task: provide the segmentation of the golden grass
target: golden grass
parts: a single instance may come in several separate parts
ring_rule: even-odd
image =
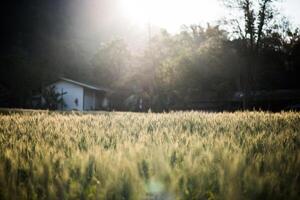
[[[46,113],[18,113],[7,115],[0,115],[0,199],[136,199],[293,199],[300,199],[300,114],[291,112],[274,114],[261,112],[213,113],[189,112],[178,112],[165,114],[111,113],[105,113],[93,115]]]

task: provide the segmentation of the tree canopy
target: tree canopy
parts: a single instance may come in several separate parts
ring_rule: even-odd
[[[172,34],[163,29],[146,41],[143,49],[138,51],[131,48],[131,44],[124,38],[106,40],[99,44],[99,48],[88,57],[83,52],[77,45],[66,37],[67,28],[62,25],[68,20],[62,15],[63,11],[52,19],[46,14],[51,11],[51,5],[35,3],[35,7],[28,7],[23,13],[32,13],[23,19],[17,18],[12,21],[18,24],[40,18],[36,23],[47,22],[52,27],[49,31],[43,26],[30,30],[25,27],[20,26],[17,32],[22,33],[13,37],[16,41],[5,46],[11,47],[1,51],[0,64],[0,86],[9,92],[10,107],[30,107],[30,99],[32,95],[41,91],[43,87],[60,76],[65,76],[80,81],[106,86],[118,91],[126,91],[122,98],[128,98],[133,95],[146,99],[150,107],[159,110],[167,109],[172,106],[185,107],[201,100],[210,101],[219,101],[229,99],[238,91],[250,92],[256,90],[299,89],[298,78],[300,74],[300,34],[299,29],[295,28],[282,16],[277,11],[274,5],[275,0],[240,0],[236,1],[224,0],[225,4],[231,9],[237,9],[241,14],[241,18],[227,19],[227,23],[232,27],[227,29],[223,24],[191,25],[185,25],[179,33]],[[55,30],[63,29],[57,35]],[[54,24],[58,21],[63,23]]]

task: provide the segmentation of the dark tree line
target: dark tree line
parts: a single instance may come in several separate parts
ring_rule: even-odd
[[[54,5],[60,2],[34,1],[27,3],[22,0],[17,8],[14,4],[7,6],[4,21],[5,32],[1,37],[3,41],[0,58],[0,87],[1,95],[0,106],[19,107],[30,107],[30,102],[32,95],[39,93],[45,85],[62,76],[85,82],[110,87],[117,92],[110,97],[121,103],[128,105],[142,97],[145,105],[143,109],[166,110],[170,108],[179,109],[191,108],[200,101],[226,101],[232,98],[236,92],[243,92],[243,103],[245,108],[249,107],[250,95],[251,91],[289,89],[300,89],[298,78],[300,74],[300,36],[299,29],[292,28],[288,21],[280,16],[273,6],[274,0],[260,0],[256,6],[255,1],[249,0],[226,1],[226,5],[232,9],[237,9],[241,14],[241,18],[230,19],[226,21],[230,28],[225,28],[223,24],[202,26],[198,25],[184,26],[178,34],[171,34],[163,30],[146,42],[146,47],[141,51],[131,50],[125,38],[108,41],[101,44],[96,52],[88,59],[83,55],[81,49],[67,38],[68,26],[68,19],[64,14],[64,10],[57,10]],[[15,16],[8,16],[13,10],[20,13]]]
[[[282,16],[280,16],[274,4],[277,0],[260,0],[256,1],[250,0],[224,0],[225,5],[229,8],[241,13],[242,18],[238,18],[230,20],[237,35],[237,39],[239,43],[237,47],[243,50],[240,56],[244,58],[246,63],[241,69],[242,88],[245,95],[244,96],[243,101],[244,107],[248,107],[248,101],[250,100],[249,93],[254,90],[259,90],[263,89],[270,90],[275,89],[294,88],[297,84],[293,75],[299,71],[299,67],[293,66],[289,61],[291,47],[299,42],[299,29],[292,30],[288,20]],[[291,77],[294,81],[287,80]]]

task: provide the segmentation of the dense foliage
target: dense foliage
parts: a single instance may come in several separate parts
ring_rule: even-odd
[[[40,93],[43,87],[62,76],[87,83],[110,87],[117,91],[125,91],[120,102],[133,95],[136,98],[141,96],[148,101],[151,108],[161,110],[175,104],[185,105],[192,101],[204,100],[208,101],[229,99],[235,91],[266,90],[291,89],[299,89],[298,78],[300,74],[300,37],[299,30],[291,25],[276,9],[276,0],[223,0],[232,8],[236,8],[234,18],[225,20],[226,24],[222,23],[207,26],[191,25],[184,26],[180,32],[171,34],[166,31],[159,31],[153,30],[152,36],[143,35],[144,39],[141,45],[129,39],[131,35],[141,36],[137,29],[127,30],[121,39],[115,39],[123,26],[114,22],[106,21],[103,13],[103,19],[86,19],[82,16],[72,15],[72,8],[80,10],[79,4],[92,6],[81,1],[42,1],[33,0],[7,3],[3,13],[4,25],[3,31],[0,59],[0,91],[8,91],[0,101],[0,106],[19,107],[30,107],[32,95]],[[77,27],[78,23],[87,25],[94,20],[98,21],[103,29],[96,30]],[[111,1],[104,0],[103,5]],[[106,27],[108,22],[110,29]]]
[[[0,199],[154,199],[262,199],[299,199],[300,175],[300,117],[299,113],[280,113],[276,114],[257,112],[219,113],[181,112],[165,114],[105,113],[92,115],[47,113],[34,112],[5,115],[0,115]]]

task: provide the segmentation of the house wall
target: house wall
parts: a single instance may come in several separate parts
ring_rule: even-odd
[[[96,105],[96,110],[103,110],[107,109],[106,106],[105,108],[103,103],[105,102],[103,102],[105,97],[105,92],[98,92],[96,95],[96,103],[95,101]]]
[[[84,89],[84,100],[83,109],[86,110],[95,110],[96,104],[96,96],[95,91],[90,90],[88,89]]]
[[[82,111],[83,109],[83,97],[84,89],[80,86],[75,85],[64,81],[60,81],[50,85],[52,86],[54,85],[55,87],[55,91],[59,93],[64,92],[66,92],[67,93],[63,95],[63,99],[65,104],[62,110],[77,110]],[[76,100],[77,98],[77,102],[76,104]]]

